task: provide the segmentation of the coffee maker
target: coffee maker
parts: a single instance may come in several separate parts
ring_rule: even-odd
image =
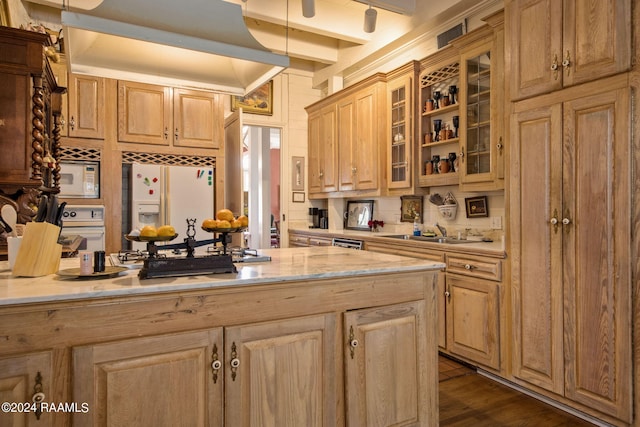
[[[320,218],[319,214],[320,208],[311,207],[308,209],[309,213],[309,228],[320,228]]]
[[[318,214],[319,220],[319,227],[322,229],[328,229],[328,219],[329,221],[328,214],[328,210],[326,209],[320,209]]]

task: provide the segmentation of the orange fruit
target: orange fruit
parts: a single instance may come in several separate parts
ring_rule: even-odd
[[[202,224],[202,228],[207,229],[213,229],[218,227],[218,222],[217,220],[212,218],[207,218],[209,219],[205,219]]]
[[[230,222],[232,228],[238,228],[242,227],[242,224],[240,220],[236,219]]]
[[[176,234],[175,229],[173,226],[169,225],[164,225],[160,227],[159,227],[157,231],[157,235],[160,236],[173,236]]]
[[[238,217],[237,220],[240,221],[241,227],[247,227],[248,225],[248,218],[246,215],[242,215]]]
[[[220,209],[216,214],[216,219],[221,220],[231,221],[234,220],[234,216],[232,212],[228,209]]]
[[[140,236],[145,237],[157,237],[158,233],[155,227],[150,225],[148,225],[143,227],[140,231]]]
[[[230,221],[224,220],[219,220],[218,223],[217,228],[221,229],[230,228],[231,228],[231,224]]]

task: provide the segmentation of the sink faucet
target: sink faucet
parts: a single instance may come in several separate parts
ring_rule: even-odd
[[[447,237],[447,233],[446,228],[445,228],[441,226],[437,223],[434,224],[434,225],[441,233],[443,237]]]

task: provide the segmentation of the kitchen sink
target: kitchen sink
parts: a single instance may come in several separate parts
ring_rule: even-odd
[[[435,236],[425,236],[403,235],[389,235],[385,236],[380,236],[383,237],[396,239],[407,240],[412,240],[436,243],[457,244],[480,243],[484,241],[480,240],[467,240],[459,239],[451,237]]]

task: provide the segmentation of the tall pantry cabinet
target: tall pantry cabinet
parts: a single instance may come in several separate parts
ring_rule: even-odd
[[[635,190],[632,185],[632,90],[630,73],[621,73],[608,78],[614,71],[603,65],[600,75],[593,73],[576,85],[578,68],[563,69],[564,85],[546,88],[540,93],[511,85],[511,100],[519,100],[511,105],[509,169],[509,202],[511,271],[512,375],[515,382],[584,412],[617,425],[631,423],[633,415],[632,348],[632,251],[633,243],[631,213]],[[561,8],[560,34],[583,28],[588,24],[593,28],[606,28],[607,40],[627,46],[626,52],[614,51],[609,53],[630,59],[630,20],[616,28],[619,10],[629,10],[630,2],[613,0],[549,2],[514,0],[506,2],[507,57],[511,56],[512,83],[522,76],[521,69],[512,69],[535,58],[546,60],[528,47],[539,44],[549,47],[543,40],[518,37],[525,32],[522,16],[530,16],[537,7]],[[600,45],[583,38],[580,49],[603,55]],[[577,61],[582,55],[568,52]],[[575,79],[567,85],[567,74]]]

